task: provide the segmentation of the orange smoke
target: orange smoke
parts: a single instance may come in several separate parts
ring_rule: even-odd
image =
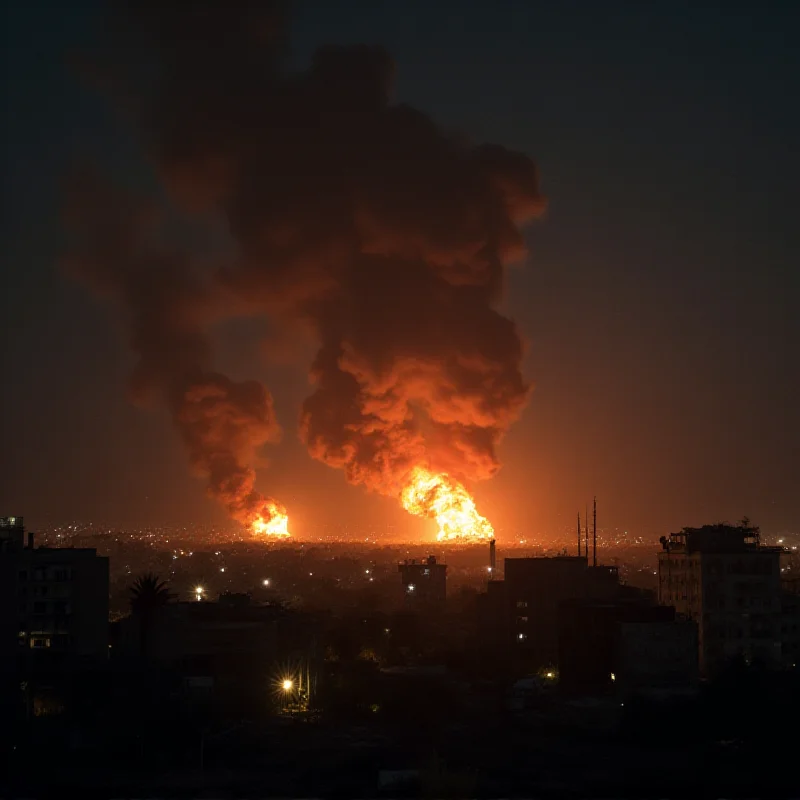
[[[252,523],[251,528],[254,535],[272,536],[282,538],[288,537],[291,535],[288,530],[288,516],[284,507],[275,501],[267,500],[258,516]]]
[[[435,474],[422,467],[415,467],[409,475],[407,484],[400,494],[401,505],[413,515],[435,519],[439,527],[437,540],[478,540],[494,538],[493,526],[484,517],[479,514],[474,501],[463,485],[456,481],[446,474]]]

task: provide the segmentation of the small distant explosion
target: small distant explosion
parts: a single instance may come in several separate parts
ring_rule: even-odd
[[[435,474],[421,467],[416,467],[409,476],[407,485],[402,491],[400,497],[401,503],[406,510],[417,516],[435,519],[439,528],[437,536],[438,541],[459,540],[475,540],[492,539],[494,535],[493,527],[484,517],[479,514],[474,501],[463,485],[444,474]]]
[[[270,536],[282,538],[289,537],[288,524],[288,516],[284,507],[280,504],[274,501],[269,500],[264,503],[264,507],[258,517],[252,523],[251,528],[254,535],[261,536]]]

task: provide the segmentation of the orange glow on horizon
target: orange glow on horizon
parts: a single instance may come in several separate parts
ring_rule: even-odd
[[[285,538],[291,535],[288,530],[288,516],[284,507],[272,501],[267,501],[262,511],[254,521],[251,526],[252,531],[255,536],[268,536],[281,538]]]
[[[400,494],[401,505],[413,515],[435,519],[439,527],[436,539],[440,541],[463,540],[486,540],[494,538],[493,526],[477,512],[475,503],[464,486],[446,474],[435,474],[422,467],[416,467],[409,475],[407,484]]]

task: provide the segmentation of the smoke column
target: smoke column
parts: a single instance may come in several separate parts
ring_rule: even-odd
[[[108,186],[98,176],[83,172],[68,183],[67,223],[72,236],[72,250],[65,260],[67,272],[116,304],[128,327],[131,344],[139,359],[131,381],[132,399],[143,404],[156,402],[167,406],[196,473],[207,479],[208,493],[225,507],[232,518],[246,525],[286,516],[282,505],[254,490],[256,453],[263,444],[279,439],[280,431],[274,416],[271,396],[262,385],[254,381],[237,383],[210,369],[210,348],[202,327],[215,316],[213,299],[181,254],[155,248],[156,218],[151,210]]]
[[[515,324],[496,310],[504,285],[506,265],[527,255],[520,227],[545,209],[535,166],[528,157],[491,144],[473,145],[442,130],[422,111],[390,101],[394,65],[383,49],[365,46],[322,48],[307,71],[292,74],[282,67],[282,16],[277,5],[256,15],[251,4],[211,2],[181,5],[144,2],[126,8],[120,28],[135,41],[135,53],[145,53],[154,78],[144,83],[117,69],[110,84],[129,101],[139,138],[174,209],[183,215],[222,220],[236,245],[237,259],[214,271],[201,289],[185,278],[188,268],[175,280],[155,291],[142,291],[140,263],[127,263],[120,281],[119,252],[113,247],[103,256],[116,277],[115,290],[131,313],[133,338],[147,374],[166,390],[170,407],[195,467],[209,477],[211,489],[239,520],[254,512],[252,461],[257,448],[277,432],[268,393],[255,384],[233,384],[218,374],[191,374],[209,358],[204,336],[209,314],[261,313],[309,330],[320,346],[310,370],[314,389],[301,408],[299,433],[313,457],[343,471],[350,482],[399,499],[413,472],[421,468],[459,483],[487,479],[500,468],[496,447],[525,404],[530,390],[521,372],[523,345]],[[150,318],[159,322],[144,333],[138,326]],[[238,298],[226,311],[219,297]],[[151,368],[149,347],[159,351]],[[176,358],[161,358],[174,347]]]

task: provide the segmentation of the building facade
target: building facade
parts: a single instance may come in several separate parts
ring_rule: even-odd
[[[530,651],[541,661],[555,661],[557,657],[558,633],[558,610],[563,601],[577,599],[604,599],[613,597],[620,587],[616,567],[590,566],[585,556],[557,556],[534,558],[504,558],[503,600],[508,621],[506,634],[511,636],[517,649]]]
[[[695,623],[676,619],[674,608],[645,603],[640,599],[631,600],[616,599],[608,601],[588,600],[573,600],[562,603],[559,609],[559,657],[560,689],[565,695],[635,694],[651,692],[682,692],[694,688],[698,678],[697,627]]]
[[[58,668],[108,660],[109,563],[107,558],[97,556],[96,550],[85,548],[35,548],[32,534],[25,535],[22,517],[0,518],[0,658],[8,665]]]
[[[689,528],[661,539],[662,550],[658,555],[658,597],[661,604],[674,606],[676,611],[697,623],[700,666],[704,674],[712,674],[733,659],[741,658],[748,662],[758,661],[774,667],[781,663],[781,615],[780,548],[761,546],[758,529],[744,523],[740,526],[720,525]]]
[[[420,562],[415,559],[404,561],[398,565],[405,602],[409,605],[443,609],[446,601],[446,579],[447,565],[437,563],[436,557],[432,555]]]

